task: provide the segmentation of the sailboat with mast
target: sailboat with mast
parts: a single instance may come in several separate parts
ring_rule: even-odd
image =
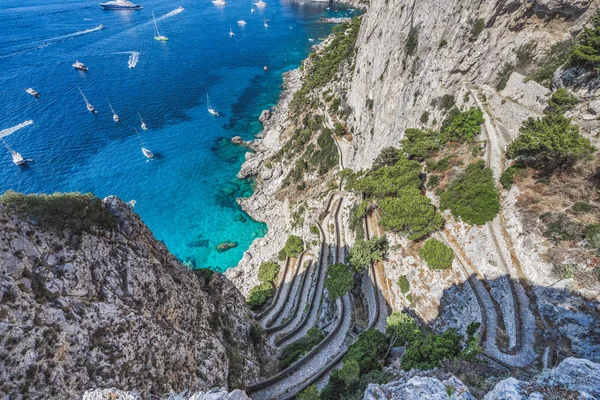
[[[231,26],[230,24],[230,29],[229,33],[230,37],[234,37],[235,34],[234,33],[232,30]]]
[[[120,118],[119,117],[115,112],[111,104],[107,98],[107,101],[111,110],[111,111],[113,114],[112,119],[113,117],[114,122],[118,123],[120,122]]]
[[[143,146],[143,144],[140,136],[138,130],[137,132],[137,128],[135,128],[135,131],[140,143],[142,154],[148,159],[152,159],[154,156],[152,152]]]
[[[87,110],[91,113],[95,113],[97,112],[93,105],[91,105],[88,101],[86,97],[80,88],[79,86],[78,89],[83,97],[85,101]]]
[[[141,125],[141,129],[146,130],[148,129],[147,126],[143,120],[140,113],[138,112],[139,117],[140,119]]]
[[[160,35],[155,16],[153,11],[152,13],[155,31],[155,34],[154,39],[158,41],[168,41],[168,38],[165,36]]]
[[[24,166],[28,163],[27,162],[22,155],[18,152],[12,149],[4,140],[0,138],[3,144],[6,148],[11,154],[13,163],[18,166]]]
[[[208,93],[207,94],[207,109],[210,114],[214,116],[218,116],[221,114],[211,107],[211,106]]]

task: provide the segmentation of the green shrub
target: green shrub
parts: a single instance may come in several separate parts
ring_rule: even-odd
[[[455,217],[459,217],[464,221],[472,225],[482,225],[493,219],[497,214],[500,208],[499,197],[499,193],[494,180],[491,169],[486,168],[483,159],[468,166],[464,172],[451,181],[446,189],[440,196],[440,205],[442,209],[449,209]]]
[[[395,345],[402,346],[413,342],[423,336],[421,330],[412,317],[402,312],[394,311],[391,315],[387,317],[386,328],[386,334],[391,337]]]
[[[522,167],[517,164],[515,164],[510,166],[501,174],[500,181],[505,190],[510,190],[514,183],[514,179],[517,174],[521,171]]]
[[[314,235],[319,235],[320,232],[319,229],[316,225],[311,225],[309,229],[310,233]]]
[[[280,266],[276,262],[270,261],[266,261],[261,263],[258,272],[258,278],[261,283],[271,283],[276,281],[280,270]]]
[[[429,171],[443,172],[449,169],[450,167],[450,161],[452,157],[448,156],[443,158],[436,162],[435,160],[431,159],[430,159],[426,161],[426,169]]]
[[[496,86],[496,90],[499,91],[505,89],[510,77],[515,70],[515,68],[512,64],[508,63],[505,63],[498,76],[498,81]]]
[[[442,129],[442,133],[447,140],[454,141],[472,143],[479,135],[481,131],[481,125],[484,121],[483,113],[478,107],[474,107],[464,112],[455,109],[443,123]]]
[[[357,361],[360,367],[361,374],[365,374],[376,369],[380,369],[383,361],[383,357],[387,352],[389,344],[389,339],[382,333],[375,329],[369,329],[361,333],[356,341],[349,347],[348,351],[343,359],[345,362],[352,360]]]
[[[596,250],[598,256],[600,256],[600,224],[590,224],[586,226],[585,233],[585,238],[587,242],[587,247],[593,250]],[[600,276],[599,279],[600,281]]]
[[[374,262],[382,261],[384,255],[388,248],[388,242],[386,236],[379,238],[372,238],[366,241],[362,240],[358,240],[350,250],[348,258],[349,263],[355,270],[359,271],[366,267],[370,266]]]
[[[99,226],[111,229],[116,226],[116,219],[105,211],[101,199],[90,193],[84,194],[79,192],[46,194],[31,194],[27,195],[9,190],[0,196],[0,203],[6,207],[8,212],[24,219],[35,221],[45,228],[49,228],[62,230],[68,227],[85,231],[93,226]]]
[[[316,385],[317,384],[313,384],[309,386],[305,389],[305,390],[301,392],[296,396],[296,400],[314,400],[319,399],[319,391]]]
[[[479,36],[483,31],[485,28],[485,22],[483,19],[479,18],[479,19],[470,20],[469,23],[470,26],[469,39],[472,42],[476,41]]]
[[[405,135],[401,142],[402,150],[411,158],[421,161],[431,156],[436,151],[440,149],[444,143],[441,136],[438,132],[431,130],[422,130],[411,128],[405,130]]]
[[[405,294],[409,292],[410,292],[410,284],[406,276],[405,275],[401,275],[399,278],[397,283],[402,293]]]
[[[397,163],[392,166],[387,166],[371,171],[365,176],[352,183],[348,182],[347,186],[350,189],[360,191],[367,197],[383,198],[389,196],[397,196],[402,189],[408,187],[415,188],[419,188],[421,183],[421,172],[422,168],[420,163],[402,158]]]
[[[516,63],[515,68],[519,73],[525,74],[533,62],[536,46],[537,48],[537,43],[532,40],[522,45],[517,49],[516,54]]]
[[[357,360],[345,360],[341,369],[339,370],[338,375],[339,378],[342,379],[347,387],[352,385],[358,382],[360,378],[360,367]]]
[[[286,368],[301,358],[311,350],[315,346],[322,341],[325,335],[322,331],[315,327],[311,327],[306,336],[290,344],[283,349],[279,358],[279,366],[281,370]]]
[[[250,307],[255,308],[261,307],[266,303],[268,299],[274,295],[275,290],[272,284],[268,282],[264,282],[252,288],[248,294],[247,303]]]
[[[428,189],[432,189],[438,186],[439,184],[439,176],[435,175],[431,175],[428,180],[427,183],[427,185]]]
[[[450,94],[446,94],[446,95],[441,96],[438,102],[439,108],[443,110],[449,110],[455,107],[455,98],[454,96]]]
[[[380,153],[373,163],[373,169],[377,169],[386,166],[392,166],[398,162],[403,156],[400,150],[393,147],[385,147]]]
[[[596,150],[589,140],[579,133],[579,127],[571,123],[571,120],[558,113],[550,113],[539,119],[530,118],[521,125],[519,136],[507,147],[507,156],[511,159],[519,159],[532,166],[545,168],[551,171],[561,167],[568,167],[578,160],[588,157]]]
[[[448,43],[446,39],[441,39],[443,40],[440,40],[438,47],[440,49],[447,46]]]
[[[558,88],[552,95],[548,100],[548,110],[546,111],[553,112],[562,113],[572,109],[579,103],[579,99],[573,95],[568,92],[565,88]]]
[[[549,87],[551,83],[555,71],[566,62],[568,61],[570,52],[574,42],[571,39],[566,41],[560,42],[552,46],[549,54],[544,57],[540,60],[538,60],[536,67],[532,73],[526,77],[528,79],[533,80],[545,86]]]
[[[593,208],[589,203],[585,202],[577,202],[571,207],[572,211],[576,212],[577,213],[586,213],[590,212],[594,209]]]
[[[468,360],[473,360],[481,353],[482,349],[479,343],[478,337],[476,334],[479,329],[481,324],[478,322],[473,322],[468,325],[467,330],[467,336],[465,348],[461,352],[462,357]]]
[[[419,28],[415,26],[411,27],[409,33],[408,33],[405,45],[405,52],[408,56],[412,55],[416,52],[418,45]]]
[[[453,250],[443,243],[435,239],[428,239],[419,251],[419,256],[427,263],[430,268],[438,270],[449,268],[452,264],[454,257]]]
[[[298,256],[304,249],[304,244],[302,239],[298,236],[294,235],[290,235],[287,240],[282,251],[285,256],[290,258],[294,258]]]
[[[420,121],[422,124],[426,124],[429,120],[429,112],[427,111],[425,111],[421,114]]]
[[[586,227],[579,222],[569,218],[566,213],[549,213],[541,215],[540,219],[546,224],[546,229],[543,234],[547,238],[554,241],[576,241],[584,239],[586,235]]]
[[[352,287],[354,282],[352,270],[345,264],[338,263],[328,266],[327,271],[327,277],[325,282],[325,286],[329,294],[330,299],[336,299],[349,292]]]
[[[317,139],[318,148],[310,153],[307,158],[308,164],[316,169],[319,175],[323,175],[333,168],[337,166],[339,162],[339,156],[335,142],[330,129],[323,129]]]
[[[416,340],[409,345],[402,358],[401,365],[403,370],[420,369],[424,370],[434,368],[440,365],[440,363],[446,359],[455,357],[459,355],[461,351],[462,337],[452,328],[439,335],[433,334],[429,334]]]
[[[435,208],[428,197],[422,195],[418,189],[412,188],[405,188],[399,194],[398,198],[386,198],[380,201],[379,205],[382,211],[382,215],[381,224],[387,229],[391,229],[406,235],[411,240],[417,240],[438,229],[443,225],[444,221],[443,217]]]
[[[570,52],[570,64],[573,66],[581,66],[594,69],[596,71],[600,71],[600,10],[597,10],[595,16],[593,16],[591,20],[593,27],[589,28],[585,27],[583,31],[577,39],[577,44],[573,46]]]
[[[250,327],[249,331],[249,335],[254,345],[256,346],[264,344],[265,340],[265,335],[264,330],[261,325],[257,323],[253,323]]]

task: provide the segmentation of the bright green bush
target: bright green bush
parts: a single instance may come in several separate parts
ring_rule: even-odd
[[[573,109],[579,102],[578,98],[571,94],[564,88],[558,88],[547,101],[548,105],[548,111],[551,112],[562,113],[569,110]]]
[[[302,239],[298,236],[294,235],[290,235],[287,240],[282,251],[285,256],[290,258],[294,258],[298,256],[304,249],[304,244]]]
[[[430,268],[438,270],[449,268],[452,264],[454,257],[453,251],[445,244],[435,239],[428,239],[419,251],[419,256],[427,263]]]
[[[478,107],[474,107],[464,112],[454,108],[454,110],[443,123],[442,132],[446,140],[452,141],[472,143],[479,135],[481,131],[481,125],[484,121],[483,112]]]
[[[399,278],[397,283],[402,293],[405,294],[409,292],[410,292],[410,284],[406,276],[405,275],[401,275]]]
[[[378,202],[382,213],[381,223],[384,228],[393,230],[406,235],[411,240],[417,240],[438,229],[443,225],[444,221],[443,217],[435,208],[428,197],[422,195],[418,189],[414,188],[406,188],[401,190],[396,198],[387,197]]]
[[[574,66],[582,66],[592,68],[600,72],[600,10],[597,10],[595,15],[591,20],[593,26],[591,28],[585,27],[583,31],[577,39],[577,44],[572,47],[570,54],[570,64]]]
[[[412,317],[402,312],[395,311],[391,315],[387,317],[386,334],[394,340],[394,344],[398,346],[403,346],[416,340],[422,336],[421,330]]]
[[[517,174],[521,171],[522,167],[518,164],[514,164],[509,167],[501,174],[500,181],[505,190],[510,190],[512,186],[514,183],[514,179]]]
[[[438,132],[431,130],[423,130],[411,128],[405,130],[405,135],[401,142],[402,150],[411,158],[421,161],[431,156],[436,151],[440,149],[444,143],[441,136]]]
[[[359,271],[366,267],[370,266],[374,262],[382,261],[384,255],[388,248],[388,242],[386,236],[379,238],[373,238],[366,241],[362,240],[358,240],[350,250],[348,258],[349,263],[355,270]]]
[[[471,225],[482,225],[493,219],[497,214],[500,208],[499,195],[491,170],[485,166],[484,160],[481,160],[468,166],[464,172],[451,181],[446,189],[440,196],[440,205],[442,209],[449,209],[455,217],[459,218]]]
[[[325,286],[331,299],[336,299],[349,292],[352,287],[354,282],[353,273],[349,266],[339,263],[328,266],[327,271],[327,277],[325,282]]]
[[[397,163],[392,166],[387,166],[371,171],[365,176],[352,183],[348,182],[349,189],[360,191],[364,193],[366,197],[382,198],[390,196],[398,196],[400,191],[408,187],[418,189],[421,183],[421,172],[422,168],[420,163],[402,158]]]
[[[307,333],[306,336],[290,344],[283,349],[279,358],[279,366],[281,370],[283,370],[297,361],[310,351],[310,350],[324,339],[325,335],[322,331],[315,327],[311,327]]]
[[[247,303],[250,307],[255,308],[261,307],[266,303],[268,299],[274,295],[275,290],[272,284],[268,282],[264,282],[252,288],[248,294]]]
[[[571,124],[571,120],[558,113],[550,113],[539,119],[530,118],[521,125],[519,136],[507,147],[507,156],[511,159],[519,159],[532,166],[554,170],[561,167],[568,167],[578,160],[588,157],[596,150],[589,140],[580,134],[578,125]]]
[[[9,190],[0,196],[0,204],[4,205],[10,213],[24,219],[36,221],[45,228],[63,229],[69,227],[76,229],[86,230],[95,225],[111,229],[116,226],[116,219],[105,211],[101,199],[90,193],[84,194],[79,192],[46,194],[31,194],[27,195]]]
[[[319,235],[320,232],[319,229],[316,225],[311,225],[309,229],[310,233],[314,235]]]
[[[433,334],[428,334],[421,338],[417,339],[408,346],[401,360],[401,365],[403,370],[420,369],[425,370],[437,367],[443,360],[456,357],[461,353],[462,343],[462,337],[452,328],[439,335]]]
[[[298,394],[298,396],[296,396],[296,400],[314,400],[319,399],[319,391],[316,385],[317,384],[312,384],[303,391]]]
[[[270,283],[275,282],[278,276],[280,269],[279,265],[275,262],[271,261],[265,261],[267,262],[262,262],[259,268],[258,273],[258,278],[261,283]]]

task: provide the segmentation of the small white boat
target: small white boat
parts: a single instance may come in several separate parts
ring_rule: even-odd
[[[239,20],[237,21],[238,25],[243,26],[244,26],[248,23],[244,20]]]
[[[259,2],[254,3],[254,5],[260,8],[266,7],[267,4],[262,0],[257,1]]]
[[[136,134],[139,140],[141,148],[141,150],[144,156],[148,159],[150,159],[154,157],[153,153],[148,149],[144,147],[142,141],[141,142],[141,137],[138,132],[136,128],[135,130]]]
[[[82,72],[87,72],[89,68],[82,63],[78,61],[76,61],[73,65],[72,63],[73,68],[77,70],[84,71]]]
[[[253,6],[251,9],[251,13],[255,13],[255,10]]]
[[[128,60],[128,65],[129,69],[133,69],[137,65],[139,58],[139,52],[135,51],[132,51]]]
[[[115,112],[112,106],[108,100],[107,98],[107,101],[111,110],[111,111],[113,114],[112,119],[113,117],[114,122],[118,123],[120,122],[120,118],[119,117]]]
[[[231,25],[230,27],[229,36],[232,37],[236,36],[235,35],[233,31],[232,30]]]
[[[96,110],[88,101],[81,89],[78,86],[78,89],[83,97],[85,101],[87,110],[91,113],[95,113],[97,112]]]
[[[267,28],[268,28],[269,24],[268,26],[268,19],[265,18],[264,21],[264,27]]]
[[[18,166],[22,166],[26,165],[27,162],[21,154],[9,147],[9,145],[2,139],[0,139],[6,148],[11,154],[13,163]]]
[[[212,0],[212,3],[215,5],[219,6],[223,6],[227,4],[226,1],[222,0]]]
[[[210,114],[214,116],[219,116],[219,113],[214,109],[211,106],[208,94],[207,92],[207,109]]]
[[[154,14],[154,12],[152,12],[153,19],[155,30],[155,34],[154,39],[158,41],[168,41],[168,39],[166,36],[160,35],[157,25],[156,20]]]
[[[313,38],[309,38],[308,41],[312,43],[314,42],[314,39]]]
[[[37,98],[40,97],[40,94],[32,88],[29,88],[24,91],[32,96]]]
[[[147,126],[143,120],[140,113],[138,112],[139,117],[140,119],[141,125],[141,129],[146,130],[148,129]]]

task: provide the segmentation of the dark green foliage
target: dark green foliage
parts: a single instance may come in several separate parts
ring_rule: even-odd
[[[429,112],[427,111],[425,111],[421,114],[420,121],[422,124],[426,124],[429,120]]]
[[[302,239],[298,236],[294,235],[290,235],[287,240],[282,251],[287,257],[294,258],[298,256],[304,249],[304,244]]]
[[[588,28],[586,27],[577,39],[577,44],[572,47],[570,54],[570,65],[575,66],[579,66],[596,69],[595,70],[600,72],[600,10],[597,10],[595,16],[591,18],[592,27]]]
[[[506,86],[508,82],[510,77],[515,70],[515,68],[512,64],[508,63],[505,63],[498,75],[498,81],[496,86],[496,90],[499,91],[503,90]]]
[[[329,171],[332,168],[338,165],[339,161],[339,156],[335,142],[331,130],[324,128],[317,139],[318,149],[308,156],[308,163],[317,169],[318,174],[322,175]]]
[[[463,349],[461,354],[463,358],[469,360],[473,360],[481,353],[482,349],[479,343],[478,337],[476,334],[479,329],[481,324],[478,322],[473,322],[468,325],[467,330],[467,335],[465,348]]]
[[[500,178],[500,181],[503,187],[507,190],[511,189],[511,188],[514,183],[514,179],[517,174],[522,170],[522,166],[518,164],[513,164],[504,171],[503,172]]]
[[[268,282],[262,283],[252,288],[248,294],[247,303],[250,307],[255,308],[260,307],[265,304],[268,299],[274,295],[275,290],[272,284]]]
[[[565,88],[558,88],[552,95],[548,100],[548,107],[547,111],[550,112],[562,113],[572,109],[579,103],[579,99],[573,95],[568,92]]]
[[[569,218],[565,213],[549,213],[543,214],[540,218],[546,225],[546,229],[543,234],[549,239],[554,241],[575,240],[580,240],[586,237],[586,227],[582,224]]]
[[[456,106],[455,105],[455,98],[452,94],[447,94],[440,97],[438,102],[439,108],[446,111],[451,109]]]
[[[325,282],[325,286],[331,299],[336,299],[349,292],[353,285],[354,281],[353,276],[353,272],[350,267],[344,264],[339,263],[328,266],[327,271],[327,277]]]
[[[395,311],[387,318],[386,329],[386,334],[391,338],[395,346],[404,346],[422,337],[422,334],[421,330],[412,317],[402,312]]]
[[[586,213],[590,212],[594,209],[593,208],[589,203],[585,202],[577,202],[571,207],[572,211],[578,213]]]
[[[408,56],[412,55],[416,52],[418,45],[419,28],[415,26],[411,27],[409,33],[408,33],[405,45],[405,52]]]
[[[441,39],[443,40],[440,40],[438,47],[440,49],[447,46],[448,43],[446,39]]]
[[[401,275],[399,278],[397,283],[402,293],[405,294],[409,292],[410,292],[410,284],[406,276],[405,275]]]
[[[556,44],[551,47],[550,53],[537,62],[537,66],[531,74],[526,77],[548,87],[549,87],[553,76],[556,70],[561,66],[569,59],[569,54],[574,41],[568,40]]]
[[[428,189],[432,189],[438,186],[439,184],[439,176],[435,175],[431,175],[428,180],[427,183],[427,185]]]
[[[384,255],[388,248],[388,242],[386,236],[379,238],[373,238],[366,241],[362,240],[358,240],[350,250],[348,258],[349,263],[355,270],[359,271],[375,262],[382,261]]]
[[[10,213],[24,219],[35,221],[45,228],[57,229],[61,230],[68,227],[79,230],[87,230],[93,226],[98,226],[110,229],[116,226],[116,219],[105,211],[101,199],[90,193],[84,194],[79,192],[46,194],[31,194],[27,195],[9,190],[0,196],[0,204],[4,205]]]
[[[196,276],[202,277],[205,281],[210,281],[213,276],[215,272],[215,271],[209,268],[193,268],[192,271]]]
[[[421,161],[431,156],[436,151],[440,149],[444,143],[443,139],[439,132],[432,130],[423,130],[411,128],[405,130],[405,135],[401,142],[402,150],[411,158]]]
[[[290,344],[283,349],[279,358],[279,366],[281,370],[286,368],[301,358],[315,346],[322,341],[325,336],[323,332],[315,327],[311,327],[306,336]]]
[[[533,62],[534,55],[537,44],[534,40],[524,44],[519,47],[516,52],[516,62],[515,69],[519,72],[523,74],[527,71]]]
[[[587,242],[587,247],[591,249],[596,250],[597,255],[600,256],[600,224],[590,224],[586,226],[585,233],[585,238]],[[599,278],[600,281],[600,275]]]
[[[459,217],[464,221],[472,225],[482,225],[493,219],[497,214],[500,208],[499,197],[499,193],[494,180],[491,169],[486,168],[483,159],[468,166],[464,172],[451,181],[446,189],[440,196],[440,205],[442,209],[449,209],[455,217]]]
[[[387,166],[371,171],[365,176],[348,185],[350,189],[361,191],[368,197],[382,198],[389,196],[397,196],[402,188],[419,188],[421,181],[421,164],[415,161],[404,159],[400,159],[397,163],[392,166]]]
[[[400,191],[396,198],[386,198],[380,201],[379,205],[382,211],[382,217],[381,222],[384,227],[405,234],[411,240],[417,240],[438,229],[443,225],[444,221],[443,217],[434,207],[429,198],[423,196],[419,190],[414,188],[406,188]]]
[[[265,341],[265,337],[264,330],[261,325],[257,323],[253,323],[250,327],[249,332],[250,337],[252,341],[255,346],[262,345]]]
[[[258,273],[258,278],[261,283],[270,283],[276,281],[279,273],[280,269],[279,265],[275,262],[271,261],[265,261],[267,262],[262,262],[259,268]]]
[[[317,384],[312,384],[303,391],[298,394],[298,396],[296,396],[296,400],[315,400],[319,399],[319,391],[316,385]]]
[[[311,234],[315,235],[319,235],[320,232],[318,227],[315,225],[311,225],[309,229]]]
[[[480,133],[481,131],[481,125],[484,121],[483,113],[478,107],[474,107],[464,112],[455,109],[443,123],[442,130],[442,134],[450,141],[473,143]]]
[[[418,369],[431,369],[437,367],[444,359],[453,358],[460,354],[461,350],[462,337],[452,328],[439,335],[433,334],[428,334],[423,337],[416,340],[409,345],[401,360],[402,370]]]
[[[558,113],[550,113],[539,119],[530,118],[521,125],[519,136],[507,147],[507,154],[510,159],[522,159],[526,164],[551,171],[560,168],[569,167],[575,162],[591,155],[595,150],[590,141],[579,133],[579,127],[571,123],[571,120]]]
[[[380,153],[373,163],[373,169],[377,169],[386,166],[391,166],[395,164],[402,158],[402,154],[400,150],[393,147],[387,147],[382,149]]]
[[[472,42],[476,41],[479,36],[483,31],[485,28],[485,22],[483,19],[479,18],[480,19],[470,20],[469,23],[470,27],[469,36],[469,40]]]
[[[370,329],[361,333],[356,341],[350,346],[346,355],[344,361],[352,360],[357,361],[360,367],[361,374],[364,374],[376,369],[380,368],[383,361],[383,357],[386,353],[389,345],[389,339],[382,333],[375,329]]]
[[[342,367],[338,372],[338,377],[343,380],[346,387],[351,386],[359,381],[360,377],[360,366],[356,360],[345,360]]]
[[[364,240],[365,234],[363,223],[364,221],[364,217],[366,213],[369,202],[365,200],[360,203],[359,205],[355,205],[352,209],[350,215],[349,227],[356,235],[357,241]]]
[[[450,164],[451,156],[448,156],[443,158],[438,161],[432,160],[427,160],[426,163],[426,167],[428,171],[432,171],[443,172],[449,169],[451,166]]]
[[[436,239],[428,239],[419,251],[419,255],[427,264],[430,268],[438,270],[449,268],[452,264],[454,257],[453,251],[448,246]]]

